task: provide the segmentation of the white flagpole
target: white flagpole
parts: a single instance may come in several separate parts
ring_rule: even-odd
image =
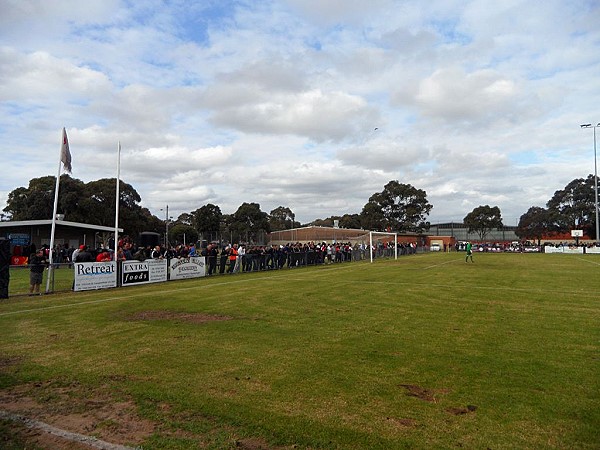
[[[114,242],[114,253],[115,261],[117,261],[118,241],[119,234],[118,230],[119,220],[119,211],[120,189],[120,163],[121,145],[119,140],[118,145],[117,172],[116,181],[116,187],[115,210],[115,219]]]
[[[55,188],[55,193],[53,211],[52,217],[51,234],[50,240],[49,259],[49,264],[47,280],[46,289],[46,293],[49,293],[50,289],[50,282],[53,272],[53,255],[55,232],[58,201],[59,188],[59,184],[61,172],[62,143],[59,152],[58,172],[57,173]]]

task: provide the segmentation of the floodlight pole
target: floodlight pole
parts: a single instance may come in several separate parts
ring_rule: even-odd
[[[595,125],[589,124],[581,124],[580,127],[583,128],[593,128],[594,156],[594,178],[595,200],[595,238],[597,244],[600,240],[600,226],[599,217],[598,192],[597,169],[597,162],[596,139],[596,128],[600,128],[600,123]]]

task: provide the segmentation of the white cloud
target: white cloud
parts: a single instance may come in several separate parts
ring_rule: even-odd
[[[10,191],[36,177],[54,174],[61,127],[67,127],[73,155],[73,176],[86,181],[114,176],[117,141],[122,143],[122,178],[140,192],[143,204],[160,217],[167,203],[175,216],[211,202],[230,214],[243,202],[258,202],[266,212],[280,205],[291,207],[299,221],[359,212],[370,196],[394,178],[425,190],[433,206],[431,221],[460,220],[479,204],[498,205],[509,224],[533,205],[543,206],[556,190],[593,170],[591,131],[579,129],[579,124],[596,121],[600,63],[599,5],[585,1],[533,3],[517,0],[495,4],[478,0],[468,2],[434,0],[426,5],[389,0],[361,1],[170,2],[64,1],[0,0],[2,39],[0,50],[0,134],[3,156],[9,165],[0,182],[0,204]]]
[[[458,68],[438,69],[429,77],[421,82],[415,98],[416,103],[421,109],[425,115],[442,118],[448,121],[462,120],[477,122],[492,120],[496,117],[514,113],[513,109],[518,92],[516,85],[513,81],[502,77],[493,71],[489,70],[482,70],[469,74]]]

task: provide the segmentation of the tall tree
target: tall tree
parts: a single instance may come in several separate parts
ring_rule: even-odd
[[[12,220],[25,220],[48,219],[52,218],[53,207],[56,179],[53,175],[31,179],[27,188],[20,187],[9,193],[6,206],[3,210],[8,213]],[[57,212],[65,215],[67,220],[74,221],[81,221],[81,215],[79,202],[84,196],[85,184],[81,181],[65,174],[61,176]]]
[[[169,236],[169,241],[171,245],[184,244],[193,243],[197,242],[199,236],[197,230],[192,226],[180,223],[182,224],[177,224],[170,228],[168,232]]]
[[[334,221],[334,217],[328,217],[330,218],[322,219],[316,219],[309,223],[308,225],[310,225],[320,227],[333,227]]]
[[[556,215],[550,210],[540,207],[533,206],[526,213],[521,216],[515,233],[521,239],[536,239],[539,246],[541,243],[541,239],[555,231],[559,231],[556,221]]]
[[[271,211],[269,217],[269,222],[271,231],[276,231],[288,229],[295,227],[295,216],[292,210],[287,207],[279,206]]]
[[[221,223],[223,219],[223,214],[218,206],[209,203],[191,212],[192,220],[192,224],[196,229],[202,235],[203,239],[210,240],[216,240],[221,230]]]
[[[58,212],[65,215],[65,220],[114,227],[115,209],[116,179],[103,179],[86,183],[65,174],[61,176],[58,203]],[[56,178],[51,176],[31,179],[27,188],[20,187],[9,193],[7,205],[3,210],[11,215],[12,220],[22,220],[51,219],[53,206],[55,183]],[[158,224],[148,209],[143,208],[137,203],[142,200],[136,190],[129,184],[120,181],[120,213],[119,226],[124,229],[125,233],[135,237],[140,231],[154,231]]]
[[[193,226],[194,218],[193,214],[189,213],[183,213],[178,216],[178,217],[175,222],[177,224],[181,224],[186,225]]]
[[[361,225],[360,214],[345,214],[339,218],[339,224],[341,228],[354,229],[360,229]]]
[[[234,234],[234,240],[242,240],[248,242],[253,242],[257,241],[261,232],[268,233],[270,229],[268,218],[268,214],[262,211],[261,211],[259,203],[243,203],[233,215],[230,225],[230,229]]]
[[[368,203],[364,206],[361,215],[361,222],[365,228],[376,229],[391,229],[399,231],[405,231],[420,232],[428,228],[429,224],[426,219],[432,207],[427,200],[425,190],[418,189],[409,184],[403,184],[394,180],[387,183],[382,192],[373,194],[369,199]]]
[[[499,228],[503,226],[500,209],[496,206],[492,207],[486,205],[477,207],[464,218],[463,221],[464,225],[468,226],[469,233],[476,232],[482,241],[488,233],[493,229]]]
[[[557,224],[562,231],[568,231],[574,228],[581,229],[589,236],[595,236],[595,200],[594,177],[591,173],[586,179],[580,178],[572,180],[564,189],[556,191],[551,199],[548,201],[547,206],[550,211],[556,213],[557,220]]]

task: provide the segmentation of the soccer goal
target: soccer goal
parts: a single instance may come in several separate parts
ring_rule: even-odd
[[[370,258],[371,264],[373,261],[373,236],[376,235],[381,235],[393,237],[394,249],[394,259],[397,259],[398,255],[397,248],[397,233],[385,232],[380,232],[370,231],[369,233],[370,251]]]

